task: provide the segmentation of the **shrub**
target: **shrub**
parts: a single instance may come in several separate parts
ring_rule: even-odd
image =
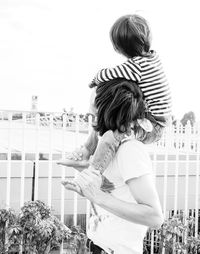
[[[72,231],[61,222],[56,216],[52,215],[49,207],[45,205],[42,201],[36,200],[38,201],[32,201],[25,203],[21,210],[19,214],[17,214],[11,209],[0,209],[0,253],[19,253],[20,250],[22,250],[24,254],[29,253],[49,253],[53,249],[58,248],[62,242],[71,239],[72,235]]]
[[[71,234],[69,238],[68,238],[66,242],[66,246],[65,246],[67,250],[68,250],[70,254],[88,254],[90,253],[87,247],[86,248],[87,237],[83,230],[78,226],[76,226],[71,227]]]
[[[195,231],[194,222],[194,217],[191,216],[187,217],[184,216],[182,212],[180,214],[172,216],[172,217],[166,220],[165,221],[162,226],[160,230],[155,231],[154,252],[155,253],[162,253],[163,249],[165,249],[165,254],[173,254],[177,253],[181,254],[188,253],[193,253],[197,254],[200,253],[200,236],[195,237],[194,235]],[[149,240],[149,245],[147,239],[145,239],[144,244],[144,253],[150,253],[150,247],[151,243]]]
[[[22,232],[22,244],[24,253],[30,253],[31,250],[34,253],[49,253],[53,249],[60,246],[61,242],[69,238],[71,231],[64,224],[59,221],[57,217],[51,215],[51,211],[49,207],[45,205],[42,201],[36,200],[38,201],[29,201],[21,208],[21,212],[19,218],[19,224],[21,228]]]
[[[17,216],[13,209],[1,209],[0,212],[0,253],[9,253],[13,248],[17,250],[18,252],[19,248],[20,240],[21,229],[19,225],[17,220]]]

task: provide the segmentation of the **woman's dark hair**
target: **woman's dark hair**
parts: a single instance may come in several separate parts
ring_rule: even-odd
[[[119,78],[108,81],[100,83],[97,87],[96,94],[95,102],[97,109],[97,121],[94,129],[99,132],[100,135],[103,135],[106,131],[110,130],[114,131],[117,130],[120,132],[126,132],[130,130],[130,126],[132,122],[140,118],[144,118],[145,109],[145,105],[143,99],[143,95],[140,89],[136,83],[128,80]]]
[[[142,17],[138,15],[134,14],[135,15],[126,15],[121,17],[115,22],[110,31],[110,37],[114,47],[116,51],[117,51],[129,58],[136,56],[141,56],[148,55],[150,50],[151,44],[151,32],[148,24],[146,20]]]

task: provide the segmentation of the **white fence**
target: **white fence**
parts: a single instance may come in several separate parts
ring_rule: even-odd
[[[87,136],[88,130],[90,125],[77,115],[75,118],[62,113],[45,113],[2,111],[0,114],[0,190],[1,194],[0,201],[0,207],[11,207],[18,208],[31,198],[44,200],[47,204],[53,208],[55,214],[59,215],[63,223],[66,214],[73,214],[73,221],[76,226],[77,222],[77,217],[79,213],[88,213],[89,209],[88,205],[84,198],[79,197],[71,192],[66,191],[60,183],[65,177],[72,177],[76,174],[72,168],[61,167],[56,164],[57,160],[65,158],[65,154],[83,143]],[[155,181],[165,217],[170,216],[170,210],[175,211],[184,210],[187,215],[190,209],[196,215],[200,207],[199,171],[200,169],[200,127],[198,123],[193,126],[189,124],[184,128],[179,122],[176,126],[170,125],[166,130],[161,140],[155,145],[147,145],[152,160],[155,176]],[[195,218],[195,234],[197,237],[198,231],[198,215]]]

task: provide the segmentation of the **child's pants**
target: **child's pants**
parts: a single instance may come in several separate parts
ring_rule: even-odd
[[[123,134],[125,133],[120,133],[117,131],[114,132],[110,130],[108,131],[98,140],[98,134],[97,132],[93,130],[87,140],[85,144],[85,146],[92,156],[94,153],[91,163],[92,166],[96,169],[103,173],[116,153],[121,142],[127,135]]]

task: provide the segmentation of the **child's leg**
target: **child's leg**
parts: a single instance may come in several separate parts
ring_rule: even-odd
[[[161,139],[164,129],[164,127],[157,123],[152,123],[153,127],[153,128],[152,132],[147,132],[143,141],[141,141],[145,144],[149,144],[159,141]]]
[[[98,143],[98,144],[91,162],[90,165],[97,170],[99,170],[102,175],[103,173],[115,155],[121,142],[128,135],[125,133],[121,133],[117,131],[114,132],[110,130],[103,135]],[[102,184],[101,189],[106,192],[111,192],[114,188],[114,186],[106,177],[102,176]],[[66,180],[66,184],[62,183],[66,186],[67,186],[71,184],[70,188],[79,192],[81,191],[77,181],[76,180],[71,182]],[[94,132],[93,135],[97,135]]]
[[[146,116],[146,120],[147,119],[151,122],[152,126],[153,127],[151,132],[150,132],[143,130],[143,133],[139,139],[141,141],[146,144],[150,144],[156,142],[160,140],[163,134],[163,132],[169,121],[169,117],[162,117],[152,116],[149,112]]]
[[[91,165],[96,169],[103,173],[107,167],[114,156],[121,142],[127,135],[124,133],[120,133],[117,131],[114,132],[110,130],[104,133],[104,134],[99,141],[96,149],[95,152],[91,161]]]

